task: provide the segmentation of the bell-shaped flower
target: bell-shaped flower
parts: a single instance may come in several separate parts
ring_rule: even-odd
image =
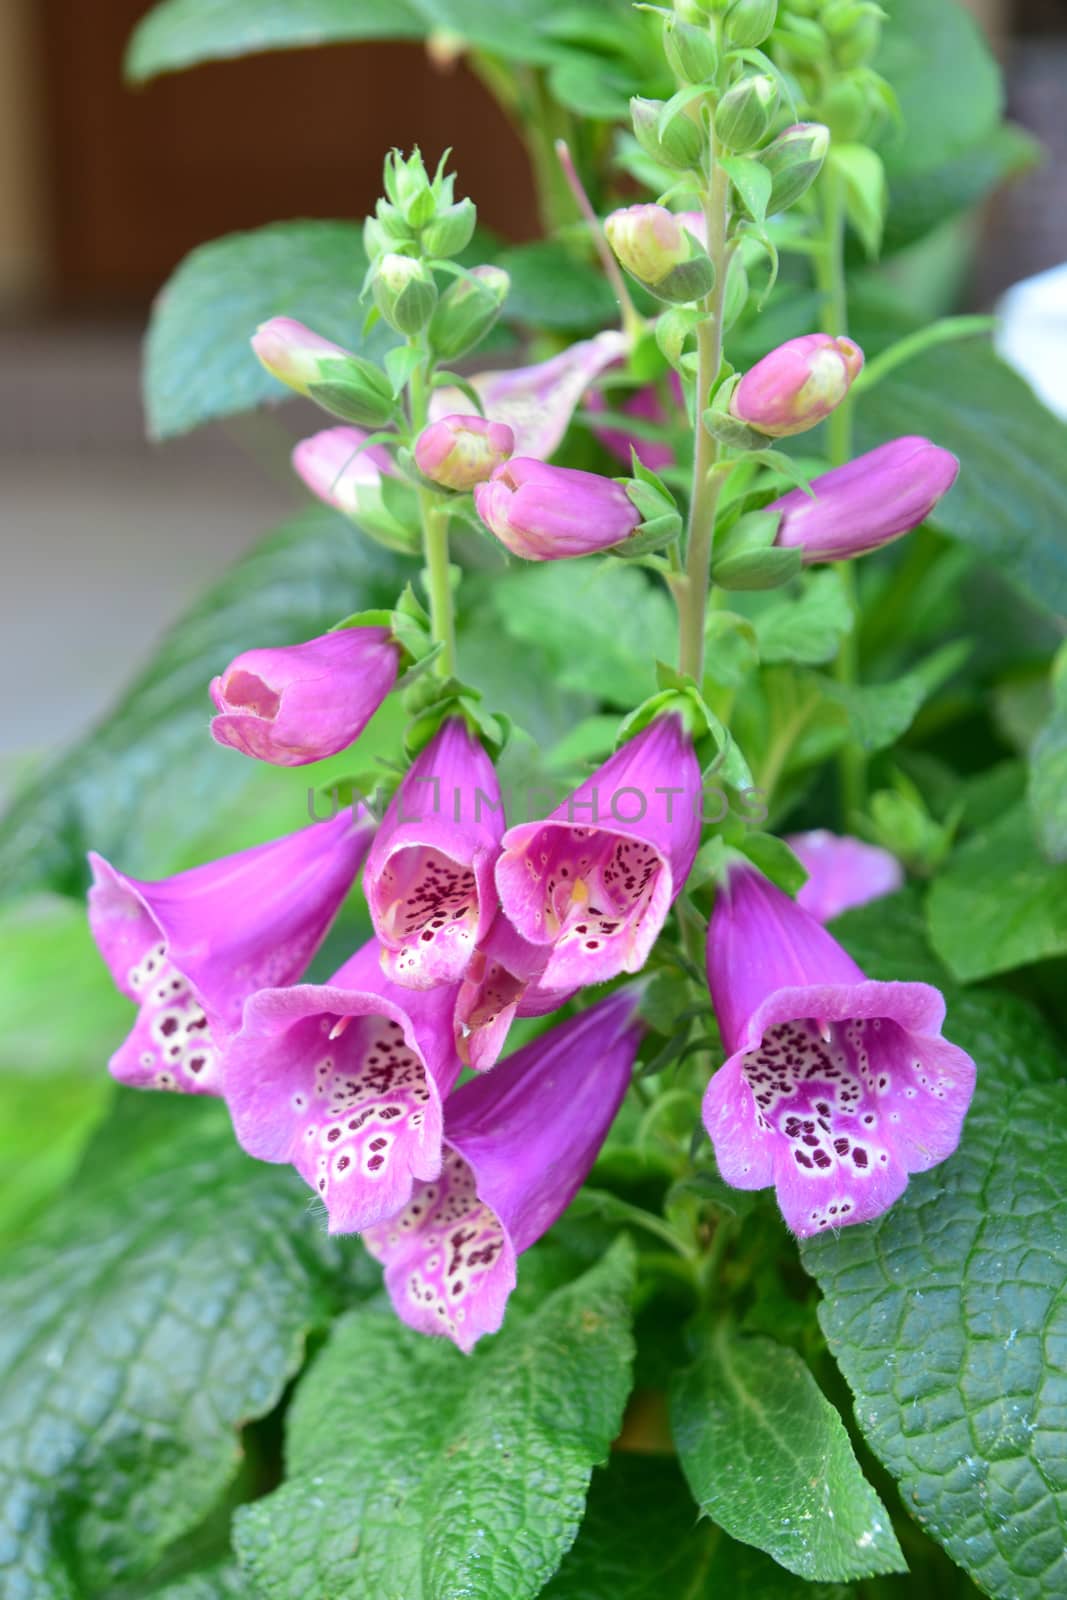
[[[94,880],[88,899],[90,929],[119,990],[140,1007],[132,1031],[110,1062],[111,1074],[130,1086],[217,1095],[221,1093],[220,1052],[239,1025],[246,996],[266,985],[282,986],[299,978],[324,938],[363,861],[374,831],[372,821],[349,810],[286,836],[156,882],[143,882],[122,874],[96,854],[89,854]]]
[[[355,427],[339,426],[323,430],[301,441],[294,447],[291,458],[293,468],[309,490],[322,501],[349,516],[357,516],[359,509],[359,490],[377,490],[383,473],[392,473],[392,463],[388,451],[381,445],[363,446],[368,433]]]
[[[715,905],[708,933],[708,977],[727,1059],[707,1087],[702,1114],[723,1179],[739,1188],[758,1189],[774,1185],[786,1224],[801,1237],[878,1217],[902,1194],[910,1173],[923,1171],[946,1159],[956,1148],[973,1090],[976,1069],[968,1054],[941,1037],[946,1006],[939,991],[926,983],[871,981],[816,919],[748,865],[733,864]]]
[[[414,456],[419,471],[436,483],[454,491],[465,491],[488,479],[495,468],[507,460],[514,448],[514,434],[510,426],[478,416],[448,415],[424,428],[415,443]]]
[[[805,564],[856,557],[896,539],[921,523],[954,483],[960,467],[956,456],[921,437],[909,436],[890,441],[811,481],[812,496],[799,488],[772,502],[766,510],[781,512],[775,543],[779,547],[800,549]]]
[[[545,989],[568,990],[640,970],[690,870],[698,847],[701,822],[701,775],[692,744],[677,713],[657,718],[627,743],[546,819],[512,827],[504,836],[495,878],[504,912],[524,940],[550,950],[539,982]]]
[[[553,560],[577,557],[611,548],[633,535],[643,518],[624,488],[612,479],[577,469],[558,467],[529,457],[516,457],[496,469],[488,482],[478,484],[474,490],[475,506],[483,522],[511,553],[528,560]]]
[[[445,1157],[439,1177],[417,1186],[406,1208],[365,1235],[368,1248],[385,1266],[385,1282],[398,1316],[416,1330],[448,1337],[467,1353],[481,1336],[499,1330],[516,1276],[516,1258],[545,1233],[571,1202],[591,1168],[627,1088],[641,1034],[633,995],[620,991],[516,1052],[491,1073],[465,1084],[445,1102]]]
[[[823,828],[787,837],[786,841],[808,874],[807,880],[796,895],[796,903],[823,923],[829,922],[847,910],[896,892],[904,883],[904,872],[897,858],[884,849],[849,836],[839,836]]]
[[[416,759],[390,803],[367,861],[363,882],[374,927],[382,945],[383,969],[394,982],[419,989],[458,982],[465,974],[479,940],[488,932],[497,905],[492,874],[505,824],[498,780],[493,764],[462,718],[449,718]]]
[[[377,941],[370,940],[325,983],[259,990],[246,1004],[241,1030],[228,1048],[224,1065],[224,1091],[238,1140],[247,1153],[267,1162],[291,1163],[326,1205],[331,1233],[357,1232],[397,1212],[410,1200],[415,1181],[438,1178],[441,1170],[442,1102],[461,1070],[451,1035],[455,987],[443,987],[423,993],[397,988],[382,975]]]
[[[354,742],[395,685],[401,652],[387,627],[355,627],[341,629],[300,644],[252,649],[239,654],[209,688],[218,714],[211,722],[211,735],[217,742],[255,758],[284,766],[300,766],[336,754]]]
[[[627,355],[628,338],[619,330],[607,330],[590,340],[579,342],[544,362],[518,368],[480,373],[470,380],[479,397],[486,416],[511,427],[514,437],[514,453],[521,456],[547,460],[561,444],[575,410],[589,386],[609,367]],[[438,389],[430,403],[431,421],[465,409],[465,398],[458,389]]]
[[[744,374],[730,398],[730,413],[734,418],[771,437],[783,437],[806,431],[821,422],[841,403],[864,364],[863,350],[846,337],[835,338],[825,333],[812,333],[788,341],[775,349]]]
[[[518,933],[502,912],[498,912],[485,939],[479,943],[457,996],[454,1022],[458,1052],[464,1064],[479,1072],[489,1070],[500,1057],[511,1023],[516,1016],[542,1016],[558,1009],[573,995],[573,989],[562,991],[544,987],[541,980],[550,952],[550,946],[531,944]]]

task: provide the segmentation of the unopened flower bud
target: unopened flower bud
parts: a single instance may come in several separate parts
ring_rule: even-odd
[[[840,66],[855,67],[865,65],[876,54],[881,38],[881,23],[883,14],[878,6],[863,0],[836,0],[823,11],[822,20],[832,42],[835,59]]]
[[[785,210],[804,194],[818,176],[829,148],[830,138],[828,129],[820,123],[800,123],[787,128],[759,153],[759,161],[771,173],[772,189],[767,211],[771,214]]]
[[[444,361],[456,359],[475,347],[485,336],[496,322],[510,287],[510,276],[502,269],[488,265],[477,267],[451,283],[437,303],[429,324],[429,339],[435,354]]]
[[[702,129],[683,110],[676,113],[662,132],[659,128],[659,119],[665,102],[634,97],[630,103],[632,121],[635,137],[643,150],[655,161],[682,170],[691,170],[699,165],[704,151],[705,138]]]
[[[731,416],[770,437],[783,437],[806,431],[821,422],[845,398],[864,361],[862,350],[851,340],[815,332],[789,341],[771,352],[744,375],[730,399]]]
[[[373,277],[374,300],[383,317],[399,334],[410,335],[419,332],[430,321],[437,299],[437,292],[432,273],[420,260],[396,254],[387,254],[380,261]]]
[[[712,78],[716,70],[718,53],[714,39],[708,29],[674,18],[665,28],[663,39],[664,51],[673,70],[683,82],[691,84],[702,83]]]
[[[295,319],[276,317],[261,325],[251,340],[253,350],[268,371],[294,391],[311,399],[335,416],[362,427],[378,428],[391,419],[396,408],[391,386],[383,373],[368,361],[319,336]]]
[[[758,46],[764,41],[773,28],[777,14],[777,0],[737,0],[728,9],[726,16],[726,28],[731,45],[746,48]]]
[[[515,446],[514,432],[507,424],[494,422],[478,415],[450,415],[430,424],[418,437],[414,450],[415,462],[420,472],[442,486],[457,491],[468,490],[490,478],[494,470],[509,458]]]
[[[483,522],[510,552],[527,560],[554,560],[586,555],[613,547],[631,536],[642,521],[640,513],[621,485],[606,477],[576,469],[559,467],[530,458],[517,457],[497,468],[488,482],[477,485],[474,492],[476,509]]]
[[[862,141],[871,124],[871,105],[868,95],[860,83],[849,77],[839,79],[832,84],[822,101],[819,109],[834,139],[843,142]]]
[[[732,151],[748,151],[758,145],[768,132],[777,107],[779,90],[776,81],[769,74],[756,74],[737,82],[721,99],[715,113],[714,124],[716,136],[721,143]]]
[[[475,204],[468,198],[446,208],[438,213],[422,230],[421,241],[425,255],[436,258],[449,258],[458,254],[469,244],[474,230],[477,214]]]
[[[605,223],[605,233],[618,260],[631,275],[660,298],[671,303],[684,303],[701,299],[711,291],[715,278],[714,267],[707,253],[676,215],[657,205],[643,204],[622,209],[610,214]]]

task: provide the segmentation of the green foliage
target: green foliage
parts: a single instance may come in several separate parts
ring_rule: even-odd
[[[852,613],[842,581],[837,571],[827,569],[805,576],[797,596],[774,601],[753,618],[761,660],[767,663],[793,662],[815,664],[831,660],[836,654],[842,639],[852,628]]]
[[[675,1375],[671,1403],[672,1426],[682,1468],[701,1510],[737,1538],[765,1550],[789,1570],[808,1580],[839,1581],[906,1569],[885,1508],[862,1474],[841,1419],[796,1353],[768,1338],[737,1335],[723,1322],[701,1331],[695,1364]],[[722,1471],[725,1459],[731,1459],[730,1473]]]
[[[403,579],[398,559],[365,540],[338,515],[318,508],[294,519],[246,556],[175,625],[114,711],[79,743],[37,775],[17,797],[0,826],[0,878],[11,892],[45,886],[66,893],[81,893],[87,880],[85,852],[92,847],[136,876],[158,877],[192,862],[206,839],[217,842],[228,827],[237,844],[252,844],[269,835],[271,823],[294,828],[306,820],[305,792],[327,776],[319,767],[309,769],[306,784],[213,744],[206,731],[211,709],[206,686],[245,647],[288,644],[320,634],[346,612],[393,604]],[[376,754],[373,734],[362,756]]]
[[[511,287],[503,313],[512,320],[542,328],[581,332],[599,329],[616,319],[617,309],[611,289],[600,271],[576,258],[569,250],[554,242],[538,242],[506,250],[497,257],[495,264],[507,271],[511,279]]]
[[[0,1473],[5,1534],[0,1551],[0,1581],[9,1600],[72,1600],[145,1575],[170,1544],[199,1524],[237,1472],[243,1456],[237,1429],[272,1410],[303,1358],[304,1341],[345,1291],[342,1257],[307,1208],[304,1188],[291,1172],[251,1163],[237,1147],[221,1105],[124,1092],[66,1192],[43,1212],[31,1236],[5,1259],[0,1279]]]
[[[538,1593],[577,1533],[592,1467],[603,1460],[620,1423],[633,1352],[628,1317],[634,1266],[631,1250],[622,1242],[584,1276],[552,1293],[526,1317],[514,1306],[502,1334],[466,1358],[450,1345],[400,1328],[394,1318],[369,1309],[342,1320],[298,1391],[289,1422],[287,1479],[278,1491],[239,1513],[235,1539],[242,1564],[266,1600],[305,1600],[310,1594],[338,1600],[425,1600],[460,1593],[474,1600],[523,1600]]]

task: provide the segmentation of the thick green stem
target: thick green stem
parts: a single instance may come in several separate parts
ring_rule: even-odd
[[[448,514],[441,497],[428,488],[420,487],[418,494],[427,585],[429,595],[432,639],[443,646],[434,663],[436,671],[443,677],[453,676],[456,668],[455,628],[448,541]],[[412,435],[415,439],[427,422],[429,390],[429,364],[416,368],[410,379],[408,393]]]
[[[714,472],[720,447],[704,426],[702,416],[722,362],[723,308],[727,272],[728,178],[712,153],[711,177],[703,201],[709,255],[715,268],[715,283],[702,308],[706,316],[697,330],[696,441],[688,529],[685,575],[674,586],[679,615],[679,669],[700,683],[703,677],[705,622],[716,509],[722,482],[722,475]]]
[[[823,247],[815,256],[817,286],[822,294],[821,324],[823,331],[839,337],[848,333],[848,314],[844,254],[846,225],[843,181],[835,172],[826,171],[820,182],[824,224]],[[853,813],[863,809],[866,799],[866,760],[862,748],[852,740],[843,747],[838,760],[843,823],[847,827]],[[853,625],[841,643],[835,666],[835,676],[844,687],[855,687],[859,677],[857,633],[859,620],[854,571],[849,560],[836,564],[849,604]],[[851,397],[847,397],[830,415],[828,426],[830,460],[833,467],[841,466],[851,458],[853,446],[853,417]]]

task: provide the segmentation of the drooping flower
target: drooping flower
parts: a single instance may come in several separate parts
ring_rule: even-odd
[[[345,425],[323,430],[301,441],[294,447],[291,458],[293,468],[309,490],[322,501],[349,516],[355,516],[359,509],[359,489],[378,489],[383,473],[391,472],[392,464],[388,451],[381,445],[364,447],[364,441],[370,436],[363,430]]]
[[[383,969],[394,982],[421,989],[462,979],[479,940],[488,932],[495,910],[493,870],[505,821],[498,780],[492,762],[461,718],[449,718],[416,759],[391,802],[368,857],[364,882],[370,914],[382,946]]]
[[[397,988],[382,975],[377,941],[371,940],[326,983],[259,990],[246,1003],[241,1031],[228,1047],[224,1065],[224,1092],[239,1143],[251,1155],[268,1162],[291,1163],[327,1206],[330,1233],[357,1232],[394,1214],[410,1200],[415,1181],[436,1179],[441,1169],[442,1101],[460,1072],[451,1030],[456,988],[443,986],[424,993]]]
[[[475,952],[457,997],[454,1021],[458,1052],[464,1064],[481,1073],[494,1066],[501,1053],[510,1025],[516,1016],[542,1016],[559,1008],[571,997],[573,990],[546,989],[540,981],[550,953],[549,946],[529,944],[515,929],[501,911]]]
[[[945,1007],[941,993],[926,983],[871,981],[816,919],[750,866],[736,864],[717,899],[708,936],[708,979],[728,1060],[709,1082],[702,1114],[724,1180],[742,1189],[774,1186],[786,1224],[801,1237],[879,1216],[901,1195],[911,1173],[925,1171],[954,1152],[974,1087],[975,1067],[970,1057],[941,1036]]]
[[[444,487],[457,491],[469,490],[490,477],[494,469],[507,460],[514,448],[514,435],[510,426],[478,416],[449,415],[431,424],[421,432],[415,444],[414,453],[416,464],[424,475]]]
[[[888,851],[849,836],[838,836],[824,828],[786,837],[786,841],[809,875],[796,896],[796,903],[823,923],[831,921],[845,911],[893,893],[904,885],[904,873],[899,861]]]
[[[467,1353],[480,1337],[499,1329],[516,1276],[516,1258],[538,1240],[570,1204],[592,1165],[628,1086],[640,1035],[633,996],[621,991],[535,1040],[488,1074],[464,1085],[446,1101],[444,1162],[439,1177],[416,1187],[407,1208],[367,1233],[365,1244],[385,1266],[385,1282],[398,1316],[418,1331],[449,1337]]]
[[[528,560],[554,560],[581,556],[616,546],[635,532],[641,521],[641,514],[622,486],[611,479],[577,469],[554,466],[532,458],[516,457],[496,469],[488,482],[476,485],[474,492],[475,506],[483,522],[512,553]]]
[[[512,427],[515,455],[547,460],[560,445],[576,408],[588,388],[604,370],[627,355],[627,337],[619,330],[608,330],[589,340],[576,343],[548,361],[509,370],[483,372],[470,380],[488,417]],[[430,403],[431,421],[463,409],[464,397],[458,389],[437,389]]]
[[[347,811],[286,836],[156,882],[142,882],[120,873],[96,853],[88,856],[95,880],[88,896],[90,929],[119,990],[140,1006],[131,1034],[109,1062],[112,1076],[130,1086],[220,1095],[220,1051],[239,1026],[245,998],[260,986],[284,986],[300,976],[324,937],[363,860],[374,832],[371,820]]]
[[[518,932],[531,944],[550,947],[540,984],[546,989],[569,990],[640,970],[691,867],[700,838],[701,776],[692,745],[677,714],[657,718],[620,749],[546,819],[512,827],[504,836],[495,876],[503,910]]]
[[[770,437],[782,437],[804,432],[826,418],[846,396],[864,361],[863,353],[853,341],[823,333],[814,333],[792,339],[775,349],[745,373],[730,399],[731,416]]]
[[[396,683],[401,651],[385,627],[344,628],[297,645],[253,649],[241,653],[210,685],[210,694],[219,714],[211,722],[211,733],[216,742],[277,765],[300,766],[345,750],[359,735]]]
[[[959,472],[959,462],[953,454],[916,435],[893,440],[811,481],[814,498],[798,488],[771,503],[766,509],[782,513],[775,542],[779,546],[800,548],[804,564],[856,557],[887,543],[919,525],[952,486]]]

